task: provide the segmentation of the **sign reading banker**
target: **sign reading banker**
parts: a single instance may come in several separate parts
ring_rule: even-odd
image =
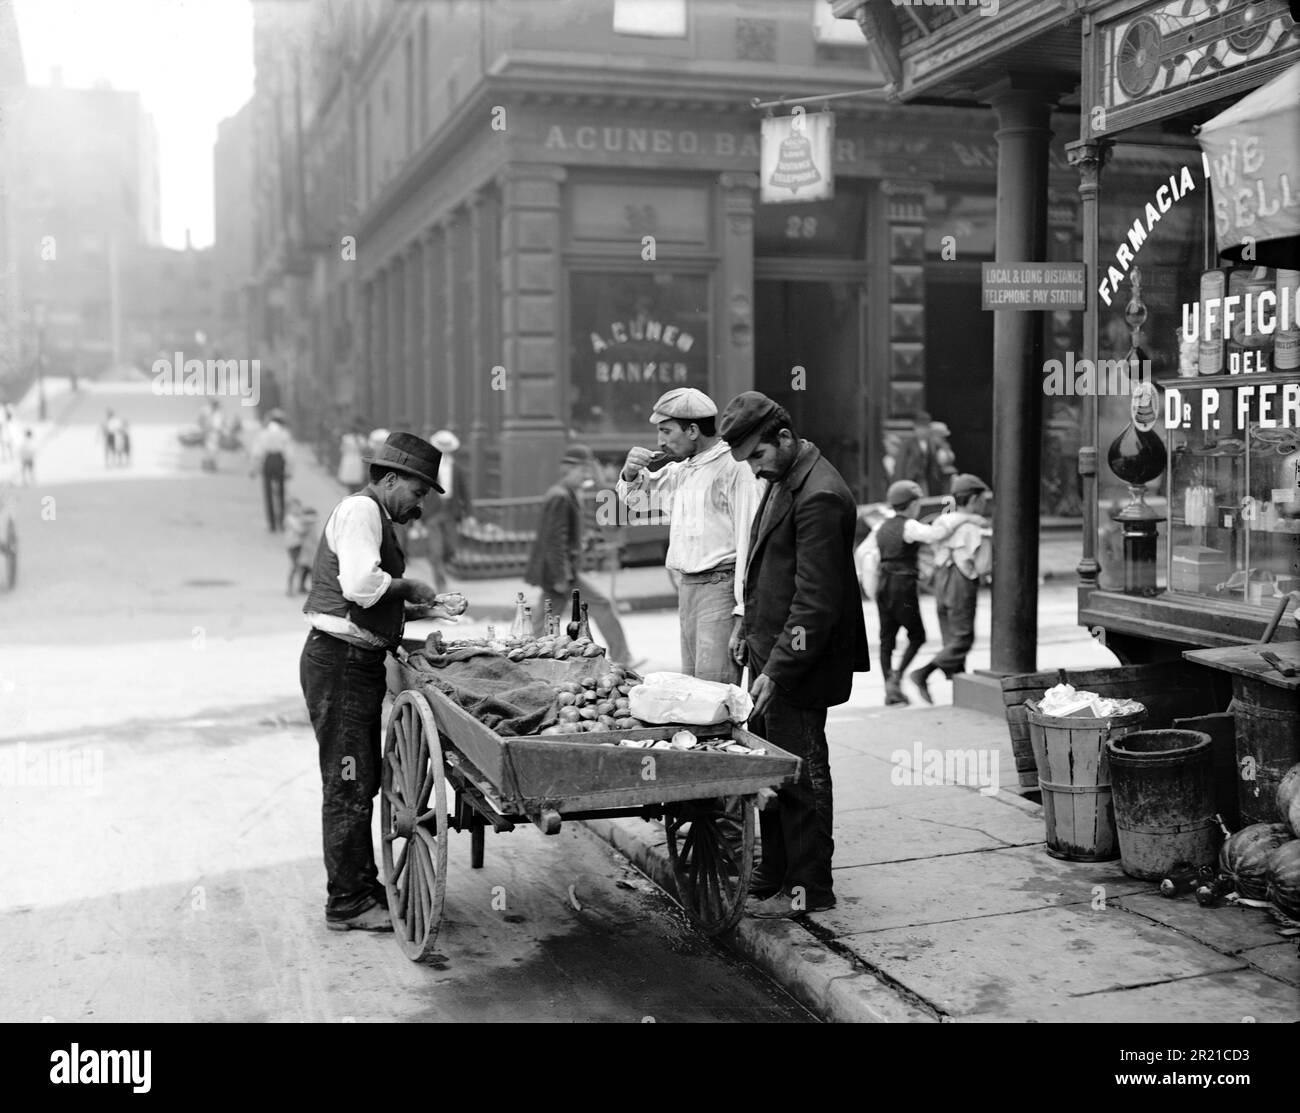
[[[809,114],[797,107],[790,117],[768,117],[762,121],[761,172],[761,203],[798,203],[830,199],[833,195],[834,114],[829,112]]]

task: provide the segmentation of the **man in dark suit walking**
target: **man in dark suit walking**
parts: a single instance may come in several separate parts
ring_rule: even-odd
[[[949,473],[952,461],[951,450],[944,445],[933,430],[930,414],[919,411],[914,417],[914,433],[901,445],[893,476],[895,482],[906,480],[914,482],[920,487],[924,495],[943,495],[948,493]]]
[[[745,461],[769,486],[752,527],[745,579],[743,626],[733,638],[732,653],[750,669],[754,710],[749,724],[755,732],[802,759],[799,782],[778,792],[778,807],[761,813],[762,864],[751,882],[751,914],[765,918],[790,917],[835,907],[831,872],[833,795],[825,727],[828,708],[845,702],[851,693],[853,673],[869,669],[868,645],[852,553],[856,524],[856,506],[848,485],[815,445],[798,437],[788,411],[759,392],[743,392],[726,405],[719,428],[735,459]]]

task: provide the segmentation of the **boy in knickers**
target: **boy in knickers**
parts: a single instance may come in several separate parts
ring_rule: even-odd
[[[880,655],[886,682],[886,706],[908,705],[909,701],[901,690],[901,678],[919,651],[926,637],[920,610],[918,587],[918,557],[921,544],[938,544],[946,540],[961,524],[977,519],[965,513],[945,513],[929,526],[916,520],[922,496],[920,486],[912,480],[900,480],[891,485],[887,493],[887,500],[894,513],[874,529],[861,547],[860,569],[864,589],[877,603],[880,627]],[[900,629],[908,633],[908,642],[897,669],[892,668],[896,638]]]

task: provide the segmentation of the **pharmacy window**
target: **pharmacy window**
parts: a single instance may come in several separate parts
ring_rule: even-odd
[[[613,29],[615,33],[633,35],[685,38],[686,34],[686,0],[614,0]]]

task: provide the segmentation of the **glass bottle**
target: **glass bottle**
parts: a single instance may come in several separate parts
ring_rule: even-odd
[[[533,627],[531,609],[531,605],[525,604],[523,610],[524,617],[523,620],[523,632],[520,636],[525,639],[530,639],[533,635]]]
[[[566,628],[566,634],[572,640],[577,640],[581,626],[580,591],[575,588],[572,593],[572,607],[571,618]]]
[[[544,620],[543,631],[544,635],[549,637],[553,635],[553,624],[554,622],[551,601],[548,594],[544,599]]]
[[[589,624],[588,613],[588,604],[582,602],[581,607],[581,616],[579,628],[578,640],[584,640],[591,641],[592,637]]]

